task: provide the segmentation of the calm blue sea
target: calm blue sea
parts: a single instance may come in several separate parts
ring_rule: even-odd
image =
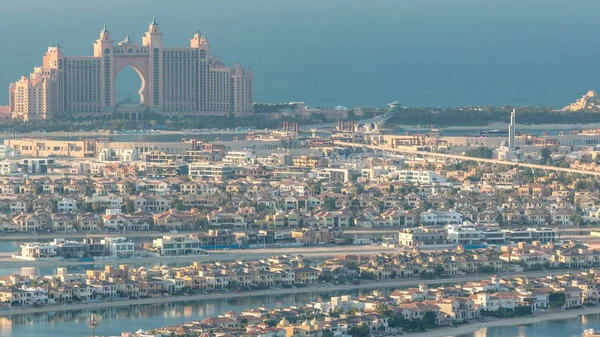
[[[600,89],[600,78],[595,71],[600,64],[600,40],[596,34],[600,29],[600,1],[586,0],[230,0],[110,0],[92,1],[70,0],[0,0],[0,87],[4,88],[42,62],[41,57],[50,41],[58,40],[66,55],[91,55],[93,43],[106,21],[115,41],[121,41],[129,33],[137,42],[155,14],[168,46],[186,45],[197,28],[207,35],[214,54],[220,56],[230,65],[239,60],[246,66],[252,65],[255,75],[255,101],[260,102],[284,102],[301,99],[313,106],[384,106],[395,99],[412,106],[503,105],[547,105],[559,107],[573,101],[590,89]],[[117,81],[120,99],[136,95],[140,82],[132,69],[121,74]],[[7,97],[0,93],[0,104],[7,104]]]

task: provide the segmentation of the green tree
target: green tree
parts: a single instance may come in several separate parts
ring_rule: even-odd
[[[528,316],[532,314],[532,310],[531,306],[519,306],[514,309],[514,312],[516,316]]]
[[[489,274],[497,272],[496,271],[496,269],[494,267],[490,266],[482,266],[478,268],[478,272],[481,273]]]
[[[554,292],[549,295],[549,303],[550,307],[555,308],[563,308],[566,302],[566,296],[564,292]]]
[[[465,152],[465,156],[475,157],[478,158],[482,158],[491,159],[493,155],[493,151],[492,149],[487,147],[482,146],[475,149],[468,150]]]
[[[596,279],[596,274],[592,272],[588,272],[585,277],[586,281],[591,283],[595,283]]]
[[[382,303],[378,303],[376,307],[376,312],[381,315],[387,316],[389,317],[391,313],[387,306],[388,305],[386,305]]]
[[[336,204],[335,199],[327,196],[324,197],[323,204],[324,208],[329,211],[332,211],[336,209]]]
[[[551,157],[551,151],[549,148],[545,147],[540,150],[540,153],[542,160],[543,163],[547,163],[550,161]]]
[[[99,212],[105,209],[103,208],[105,207],[101,206],[98,202],[93,202],[91,205],[92,210],[95,212]]]
[[[420,275],[421,279],[431,279],[435,278],[434,274],[425,270],[424,270],[422,271],[421,271],[419,275]]]
[[[349,315],[353,315],[359,312],[359,309],[355,307],[352,308],[347,311],[348,316]]]
[[[437,313],[433,311],[428,311],[424,313],[422,320],[422,322],[425,328],[435,327],[437,324]]]
[[[319,275],[318,280],[321,281],[328,283],[330,283],[334,281],[334,277],[333,274],[329,273],[325,273],[327,274],[323,274]]]
[[[84,202],[82,205],[81,209],[85,212],[93,212],[94,210],[92,208],[92,203],[88,202]]]
[[[348,334],[354,337],[369,337],[371,333],[371,331],[368,325],[364,324],[360,325],[352,328],[348,330]]]
[[[129,199],[124,202],[125,210],[128,213],[133,213],[136,211],[134,202],[131,200]]]
[[[501,213],[499,213],[496,218],[496,220],[499,226],[502,227],[504,222],[503,217]]]
[[[342,309],[339,308],[335,310],[330,312],[329,315],[331,317],[335,318],[339,318],[343,313]]]
[[[366,271],[363,271],[360,273],[360,277],[363,279],[370,279],[374,280],[378,278],[377,277],[374,273]]]
[[[319,182],[311,181],[308,186],[308,191],[309,191],[311,195],[317,195],[321,193],[321,190]]]
[[[185,210],[186,208],[182,201],[180,200],[176,200],[173,205],[174,208],[181,211],[181,210]]]
[[[194,223],[196,229],[203,229],[207,227],[208,225],[208,220],[205,218],[200,218],[195,221],[195,225]]]

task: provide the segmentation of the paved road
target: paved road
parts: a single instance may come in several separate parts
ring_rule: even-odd
[[[328,257],[345,254],[375,254],[381,252],[394,252],[396,249],[379,246],[314,246],[310,247],[290,248],[274,248],[219,251],[209,251],[210,256],[187,256],[157,257],[141,258],[86,261],[30,261],[15,259],[11,257],[11,253],[0,253],[0,264],[5,267],[44,267],[78,265],[107,265],[130,264],[149,264],[156,263],[191,262],[232,261],[240,259],[248,260],[264,258],[287,253],[292,254],[301,254],[306,257]]]
[[[41,233],[37,234],[31,233],[5,233],[0,235],[0,241],[24,241],[47,240],[51,240],[58,237],[68,239],[94,238],[115,237],[124,236],[128,238],[156,238],[165,235],[173,235],[167,232],[151,231],[143,231],[141,232],[107,232],[95,233],[81,232],[59,233]],[[379,234],[383,235],[396,233],[401,229],[397,228],[379,228],[351,229],[343,228],[345,236],[350,236],[357,234]],[[558,231],[562,233],[576,232],[584,232],[592,230],[598,230],[598,227],[574,227],[572,228],[559,228]],[[192,230],[188,231],[179,231],[177,234],[183,235],[188,234],[195,234],[201,232],[197,230]],[[278,230],[278,232],[290,232],[290,229]]]
[[[425,157],[429,157],[470,161],[474,161],[480,163],[487,163],[515,167],[524,167],[534,169],[560,172],[585,175],[600,176],[600,172],[574,169],[543,165],[516,162],[494,159],[490,159],[470,157],[462,155],[458,155],[432,152],[420,151],[406,149],[394,148],[386,146],[379,146],[357,143],[339,141],[335,141],[335,145],[362,148],[367,148],[380,151],[395,152],[401,154],[408,154],[417,155]]]
[[[168,232],[152,231],[134,232],[102,232],[98,233],[80,232],[58,233],[8,233],[0,234],[0,241],[26,241],[47,240],[51,240],[58,237],[68,239],[95,238],[114,237],[141,238],[157,238],[166,235],[174,235]],[[397,232],[399,228],[391,228],[386,230],[387,229],[344,230],[344,233],[348,235],[364,233],[372,233]],[[187,230],[183,231],[180,231],[176,234],[195,234],[205,231],[193,230]],[[278,232],[290,232],[292,229],[285,229],[283,230],[278,230]]]
[[[305,130],[316,129],[314,130],[328,129],[332,129],[336,127],[337,126],[337,122],[330,122],[332,123],[328,123],[312,124],[302,125],[301,128]],[[384,121],[384,118],[380,116],[376,117],[370,119],[360,120],[353,121],[357,125],[366,124],[370,124],[379,123]]]

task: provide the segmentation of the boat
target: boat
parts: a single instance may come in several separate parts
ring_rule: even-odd
[[[507,137],[509,133],[507,130],[482,130],[478,133],[482,137]]]

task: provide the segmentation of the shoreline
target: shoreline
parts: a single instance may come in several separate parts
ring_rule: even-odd
[[[250,130],[246,131],[240,130],[222,130],[200,131],[188,131],[166,130],[154,131],[132,132],[125,132],[117,131],[113,132],[91,131],[78,131],[74,132],[66,131],[44,132],[28,132],[16,134],[10,133],[0,133],[0,138],[21,138],[42,137],[46,137],[50,138],[55,137],[100,137],[131,136],[164,135],[202,135],[213,134],[217,135],[221,134],[247,134],[251,132],[254,133],[267,133],[271,131],[267,129],[257,129],[255,130]]]
[[[37,308],[32,308],[28,307],[23,309],[18,308],[0,311],[0,317],[18,315],[62,311],[73,311],[89,309],[94,309],[114,307],[122,307],[134,305],[140,305],[197,301],[234,298],[235,297],[245,297],[268,296],[291,294],[297,294],[315,292],[321,292],[344,291],[358,289],[366,289],[387,288],[397,286],[399,282],[373,282],[358,284],[341,285],[325,284],[317,284],[299,288],[283,288],[274,290],[270,289],[254,291],[248,291],[237,293],[231,292],[223,293],[174,296],[163,296],[145,299],[125,300],[109,302],[95,302],[84,304],[77,304],[49,305],[45,307]],[[418,283],[412,280],[410,285]],[[438,280],[428,280],[431,281],[440,281]]]
[[[45,132],[29,132],[17,134],[11,133],[0,133],[0,138],[17,138],[46,137],[50,138],[55,137],[98,137],[133,136],[156,135],[179,135],[236,134],[261,133],[268,133],[272,131],[271,129],[254,129],[245,131],[241,130],[226,130],[192,131],[162,130],[153,131],[133,132],[126,132],[116,131],[112,132],[94,131],[79,131],[73,132],[67,131]],[[600,123],[592,123],[588,124],[577,123],[573,124],[516,124],[516,128],[538,130],[543,130],[547,129],[551,130],[572,129],[600,128]],[[461,125],[441,127],[435,128],[442,132],[447,131],[467,131],[482,130],[503,129],[509,126],[507,123],[496,122],[491,124],[479,126],[473,126]],[[431,128],[416,125],[408,125],[398,124],[394,127],[407,131],[414,131],[427,130]]]
[[[568,310],[556,311],[546,313],[542,313],[536,316],[514,318],[496,319],[485,322],[480,322],[461,325],[456,328],[441,327],[425,332],[411,333],[407,333],[406,336],[417,337],[458,337],[462,335],[475,333],[482,329],[506,326],[519,326],[530,325],[547,321],[575,318],[585,315],[600,313],[600,306],[596,306],[594,307],[586,307]],[[452,330],[452,334],[448,332]]]
[[[348,291],[358,289],[372,289],[397,288],[415,286],[421,283],[432,285],[467,282],[476,279],[489,277],[491,275],[485,274],[476,274],[463,277],[424,280],[420,279],[406,279],[387,281],[382,282],[378,281],[365,281],[359,284],[352,284],[336,285],[331,283],[319,284],[319,283],[298,288],[286,288],[251,291],[204,294],[173,296],[163,296],[144,299],[140,299],[122,300],[110,302],[95,302],[84,304],[64,304],[50,305],[39,308],[28,307],[20,308],[16,307],[8,310],[0,310],[0,317],[27,314],[61,311],[73,311],[114,307],[121,307],[135,305],[141,305],[167,303],[185,302],[231,298],[238,297],[273,296],[289,294]],[[540,275],[546,275],[545,271],[536,271],[524,274],[533,276]],[[423,337],[441,337],[445,335],[422,335],[414,334],[414,336]],[[506,276],[521,275],[522,273],[508,273],[502,275]],[[600,307],[594,307],[598,309],[600,313]]]
[[[518,131],[518,129],[541,130],[552,130],[575,129],[581,129],[600,128],[600,123],[594,123],[584,124],[580,123],[570,124],[521,124],[517,123],[515,126]],[[468,131],[493,130],[498,129],[507,129],[510,124],[497,122],[486,125],[476,126],[471,126],[463,125],[451,126],[433,127],[443,133],[445,131],[449,132]],[[395,126],[405,131],[420,131],[433,129],[431,127],[411,125],[403,125],[399,124]]]
[[[5,317],[52,312],[59,312],[76,311],[90,309],[98,309],[139,305],[152,305],[164,303],[174,303],[232,298],[242,296],[249,297],[282,295],[287,294],[298,294],[314,292],[328,292],[361,289],[391,288],[399,282],[371,282],[366,284],[337,286],[325,285],[317,285],[301,288],[270,290],[262,290],[238,294],[233,293],[204,294],[189,296],[164,296],[146,299],[109,302],[101,302],[71,305],[56,305],[38,308],[15,309],[0,311],[0,317]],[[548,313],[543,313],[536,316],[516,318],[496,319],[485,322],[480,322],[461,325],[456,328],[440,327],[425,332],[411,333],[406,333],[405,336],[414,337],[459,337],[463,335],[476,333],[482,329],[506,326],[522,326],[535,324],[547,321],[577,318],[581,316],[600,313],[600,306],[587,307],[569,310],[555,311]],[[424,283],[434,283],[441,280],[428,280]]]

